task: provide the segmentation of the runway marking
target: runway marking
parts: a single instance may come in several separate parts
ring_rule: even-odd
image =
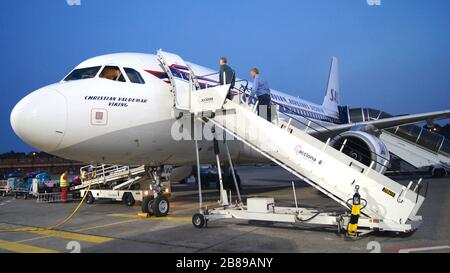
[[[31,239],[26,239],[18,241],[15,241],[15,243],[23,243],[33,241],[35,241],[48,238],[52,238],[52,236],[37,236],[39,237],[29,238]]]
[[[115,214],[109,214],[106,216],[119,217],[126,218],[139,219],[143,219],[141,218],[136,214],[121,214],[117,213]]]
[[[0,249],[2,249],[14,252],[21,253],[59,253],[59,251],[51,249],[44,248],[28,245],[15,242],[11,242],[2,240],[0,240]]]
[[[94,226],[75,230],[75,232],[79,232],[91,230],[100,228],[123,224],[138,221],[136,220],[129,220],[125,221],[118,222],[102,225]],[[52,235],[45,235],[47,236],[42,236],[28,239],[17,241],[15,242],[17,243],[21,243],[26,242],[39,240],[48,238],[55,237]]]
[[[151,217],[147,219],[143,219],[136,214],[122,214],[116,213],[118,214],[109,214],[108,216],[116,217],[120,217],[136,219],[145,220],[166,221],[187,222],[191,222],[191,218],[183,217]]]
[[[417,252],[421,252],[437,250],[450,249],[450,246],[435,246],[433,247],[412,248],[409,248],[399,249],[398,253],[406,253]]]
[[[73,240],[78,241],[82,241],[99,244],[108,242],[114,240],[113,238],[104,237],[98,236],[81,234],[77,233],[61,231],[49,230],[43,230],[39,231],[33,231],[29,232],[32,233],[49,236],[50,237],[54,237]]]
[[[109,227],[117,225],[119,225],[127,223],[135,222],[139,221],[136,219],[132,219],[134,220],[129,220],[117,222],[103,225],[94,226],[80,229],[76,230],[76,232],[80,232],[90,230],[102,228]]]
[[[192,220],[192,218],[182,217],[152,217],[154,218],[150,218],[150,220],[163,221],[172,221],[183,222],[190,223]]]

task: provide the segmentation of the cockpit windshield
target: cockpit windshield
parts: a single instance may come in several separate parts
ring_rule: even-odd
[[[140,84],[146,84],[143,78],[139,72],[132,68],[126,67],[121,68],[117,66],[110,66],[99,66],[84,68],[76,69],[71,72],[63,81],[70,81],[86,79],[91,79],[97,77],[113,81],[122,82],[127,82],[127,79],[124,77],[127,77],[131,83]],[[99,73],[100,69],[102,71]]]
[[[71,72],[64,80],[65,81],[72,81],[77,80],[94,78],[100,70],[101,66],[95,66],[97,67],[93,67],[77,69]]]
[[[124,68],[125,72],[126,72],[129,79],[132,83],[143,84],[145,84],[145,82],[140,73],[135,70],[131,68]]]
[[[126,81],[119,67],[113,66],[105,66],[99,77],[102,78],[111,80],[115,81],[124,82]]]

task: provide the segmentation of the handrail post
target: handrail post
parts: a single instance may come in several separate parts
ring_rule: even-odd
[[[306,124],[305,133],[307,133],[308,132],[308,128],[309,129],[312,122],[310,119],[307,125]]]
[[[346,138],[343,143],[340,149],[341,154],[342,153],[344,148],[347,143],[348,139]]]
[[[331,138],[328,138],[327,141],[324,146],[322,151],[325,152],[331,141]]]

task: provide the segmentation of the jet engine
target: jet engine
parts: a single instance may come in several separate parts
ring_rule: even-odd
[[[385,144],[376,136],[367,132],[361,131],[347,131],[337,136],[330,144],[334,149],[340,150],[347,155],[367,166],[370,166],[374,162],[372,168],[377,171],[383,173],[390,167],[390,154]]]
[[[193,170],[193,166],[191,165],[186,165],[182,166],[177,166],[172,169],[172,172],[169,178],[172,182],[178,182],[183,180],[191,175]]]

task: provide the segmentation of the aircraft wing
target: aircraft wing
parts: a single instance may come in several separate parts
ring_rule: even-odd
[[[339,125],[331,127],[317,129],[317,131],[309,131],[310,134],[320,139],[324,139],[335,136],[341,133],[352,129],[356,127],[371,125],[378,129],[385,129],[412,124],[420,122],[430,121],[450,118],[450,110],[446,110],[444,111],[440,111],[427,113],[417,114],[398,116],[376,120],[371,121],[361,122]]]

